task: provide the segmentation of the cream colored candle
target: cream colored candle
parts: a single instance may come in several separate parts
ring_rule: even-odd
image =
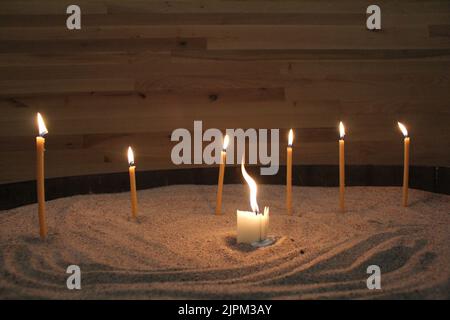
[[[402,123],[398,122],[398,125],[404,136],[404,165],[403,180],[402,199],[402,203],[404,207],[408,207],[408,200],[409,180],[409,165],[410,143],[410,137],[408,136],[408,132],[406,128]]]
[[[226,150],[228,146],[229,140],[229,139],[228,135],[226,135],[223,142],[223,148],[221,152],[221,158],[219,170],[218,185],[216,204],[216,215],[217,215],[221,214],[222,202],[223,183],[226,160]]]
[[[293,135],[293,131],[294,130],[290,129],[288,139],[287,155],[286,174],[286,205],[287,211],[289,215],[292,215],[292,151]]]
[[[265,206],[263,214],[260,212],[257,202],[257,184],[247,173],[244,166],[244,158],[241,165],[241,170],[244,177],[250,188],[250,203],[252,210],[251,212],[237,210],[237,242],[240,243],[253,244],[260,243],[267,239],[269,224],[269,208]]]
[[[39,136],[36,137],[36,176],[37,188],[38,210],[39,223],[40,231],[40,235],[41,239],[45,239],[47,236],[47,229],[45,209],[45,186],[44,163],[45,139],[44,137],[48,132],[42,117],[39,112],[37,115],[37,119],[39,131]]]
[[[132,218],[136,218],[137,216],[137,200],[136,183],[135,172],[136,168],[134,164],[134,155],[131,147],[129,147],[128,150],[129,173],[130,183],[131,203]]]
[[[263,214],[259,213],[237,210],[237,242],[240,243],[252,244],[253,243],[262,241],[266,239],[268,231],[269,223],[269,209],[265,206]]]
[[[340,122],[339,127],[340,134],[339,145],[339,203],[341,212],[345,212],[345,143],[344,139],[345,133],[345,128],[342,122]]]

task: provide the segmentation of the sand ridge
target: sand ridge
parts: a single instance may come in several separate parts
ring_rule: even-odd
[[[248,299],[377,298],[449,298],[450,286],[450,226],[450,196],[410,190],[411,206],[406,208],[401,207],[401,189],[394,187],[347,187],[346,199],[348,211],[343,214],[338,211],[338,188],[293,187],[294,216],[288,216],[285,211],[284,186],[261,185],[258,196],[259,206],[270,206],[270,234],[278,238],[275,245],[260,249],[236,244],[236,209],[249,209],[247,187],[240,185],[224,185],[223,216],[214,216],[216,186],[181,185],[138,191],[139,215],[137,222],[130,219],[130,202],[129,193],[77,196],[47,202],[49,237],[44,243],[38,237],[37,204],[0,212],[0,299],[20,298],[105,299],[123,298],[152,299],[226,299],[237,298]],[[372,264],[380,265],[382,272],[382,290],[368,290],[366,286],[366,267]],[[82,290],[68,290],[66,286],[66,267],[72,264],[80,265],[82,275]]]

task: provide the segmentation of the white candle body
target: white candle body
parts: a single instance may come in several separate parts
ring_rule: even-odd
[[[263,214],[255,214],[254,212],[242,211],[237,210],[237,243],[244,243],[249,244],[260,241],[265,240],[267,237],[269,225],[269,210],[266,206]]]

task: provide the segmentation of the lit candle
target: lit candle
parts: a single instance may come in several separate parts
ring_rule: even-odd
[[[242,160],[241,169],[242,173],[250,189],[250,203],[252,210],[251,212],[245,211],[237,211],[237,243],[242,243],[251,244],[257,246],[268,244],[272,242],[266,242],[269,224],[269,208],[265,206],[263,214],[260,212],[257,202],[257,184],[247,173],[244,166],[244,159]]]
[[[402,123],[398,122],[398,125],[404,136],[404,163],[403,184],[403,206],[407,208],[408,202],[408,197],[409,177],[409,159],[410,141],[410,137],[408,136],[408,132],[406,128]]]
[[[339,197],[340,209],[343,213],[345,209],[344,191],[345,193],[345,144],[344,140],[345,132],[345,128],[342,122],[340,122],[339,127],[340,134],[339,145],[339,185],[340,187],[339,189],[340,195]]]
[[[223,187],[224,173],[226,161],[226,150],[228,146],[229,142],[229,137],[230,136],[226,135],[223,142],[223,147],[221,153],[218,182],[217,200],[216,203],[216,215],[217,215],[221,214],[222,202],[222,195]]]
[[[135,174],[134,155],[131,147],[129,147],[128,150],[129,173],[130,183],[131,201],[132,217],[136,219],[137,213],[137,204],[136,183]]]
[[[43,119],[40,113],[37,113],[37,120],[39,132],[39,136],[36,137],[36,175],[37,187],[38,209],[40,231],[40,235],[41,239],[45,239],[47,235],[47,229],[45,213],[45,190],[44,161],[45,141],[44,137],[48,132]]]
[[[286,188],[286,203],[287,211],[289,215],[292,215],[292,151],[293,135],[293,131],[294,130],[290,129],[288,137],[287,157]]]

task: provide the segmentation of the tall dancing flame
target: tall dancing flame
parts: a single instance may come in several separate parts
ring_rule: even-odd
[[[242,176],[243,174],[244,178],[249,186],[250,190],[250,204],[253,212],[258,213],[259,213],[259,208],[257,202],[257,185],[255,181],[248,174],[245,169],[244,162],[244,156],[242,160],[241,166]]]

